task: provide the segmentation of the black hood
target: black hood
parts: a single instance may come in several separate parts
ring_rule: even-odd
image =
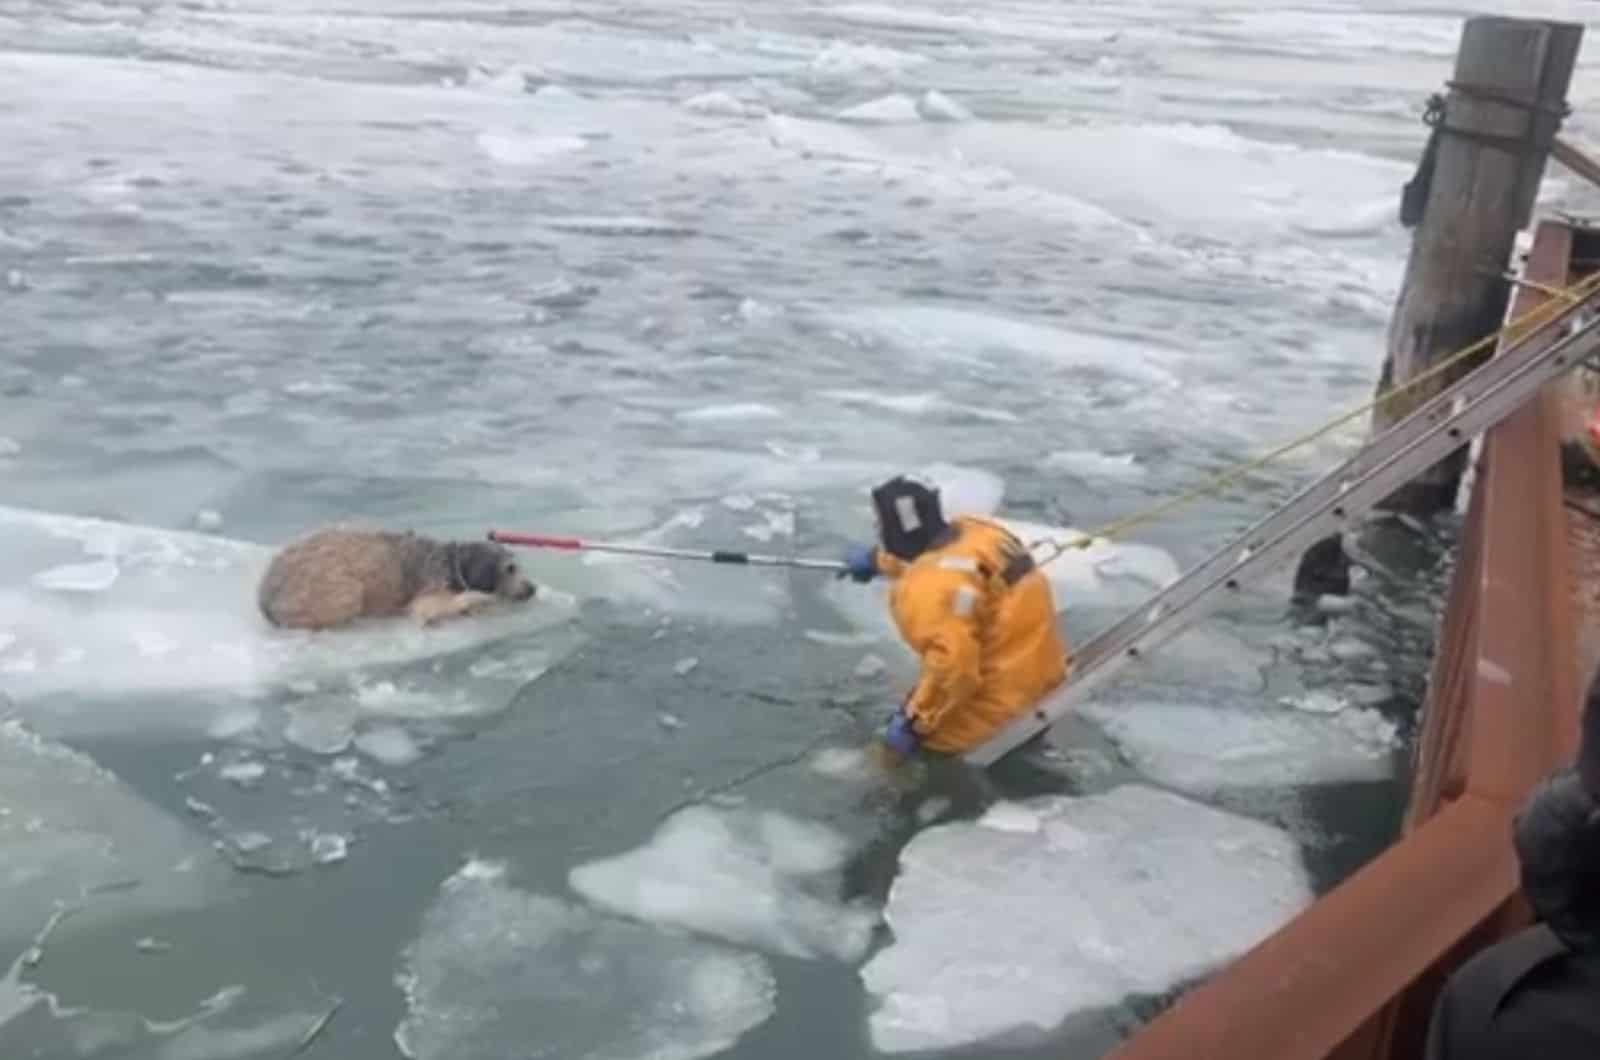
[[[1538,918],[1571,948],[1586,950],[1600,949],[1600,805],[1586,788],[1575,769],[1566,769],[1546,780],[1533,790],[1513,824],[1513,838],[1520,865],[1522,890]]]
[[[943,516],[937,488],[904,476],[899,476],[873,489],[871,495],[879,526],[880,542],[886,551],[904,561],[911,561],[949,536],[949,528]]]

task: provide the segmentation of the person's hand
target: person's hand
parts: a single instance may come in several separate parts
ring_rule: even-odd
[[[924,776],[923,764],[915,757],[915,751],[920,745],[920,739],[903,713],[897,709],[892,718],[878,738],[873,739],[869,746],[869,755],[883,778],[892,789],[905,793],[917,790]]]
[[[864,584],[870,582],[879,576],[875,547],[864,545],[852,545],[847,548],[843,560],[847,569],[840,576],[848,576],[854,581]]]
[[[915,731],[909,718],[901,711],[897,710],[891,718],[884,732],[883,741],[886,747],[899,757],[904,758],[914,755],[920,745],[920,739]]]

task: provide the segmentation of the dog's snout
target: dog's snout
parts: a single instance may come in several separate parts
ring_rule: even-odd
[[[514,598],[520,601],[525,601],[534,598],[537,594],[537,586],[530,581],[524,579],[519,582],[514,590]]]

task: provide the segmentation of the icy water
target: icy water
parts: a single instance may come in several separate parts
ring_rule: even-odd
[[[154,3],[0,0],[0,903],[0,1053],[7,1057],[637,1058],[1098,1055],[1180,989],[1265,934],[1389,840],[1438,592],[1437,542],[1417,542],[1398,585],[1368,576],[1350,608],[1308,625],[1287,616],[1283,581],[1181,641],[1058,732],[1046,768],[876,776],[859,755],[914,671],[886,624],[881,593],[816,577],[528,554],[545,595],[531,607],[424,634],[403,624],[318,639],[268,633],[252,595],[270,547],[335,518],[476,538],[493,526],[830,557],[869,530],[865,487],[905,468],[938,476],[955,505],[1059,532],[1124,515],[1369,395],[1406,244],[1395,207],[1422,140],[1421,101],[1447,77],[1462,11],[1443,4],[998,3],[478,3],[471,0],[278,0]],[[1353,445],[1354,427],[1213,500],[1051,569],[1067,633],[1080,641]],[[1580,140],[1597,99],[1588,61],[1571,96]],[[1583,205],[1556,171],[1545,201]],[[1549,3],[1539,12],[1578,19],[1589,5]]]

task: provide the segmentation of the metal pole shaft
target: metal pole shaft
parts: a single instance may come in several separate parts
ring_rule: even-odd
[[[843,571],[847,567],[840,561],[786,557],[727,550],[708,551],[612,542],[593,542],[580,539],[492,530],[488,533],[489,540],[502,544],[568,551],[587,551],[697,561],[728,565],[792,568],[827,571]]]

